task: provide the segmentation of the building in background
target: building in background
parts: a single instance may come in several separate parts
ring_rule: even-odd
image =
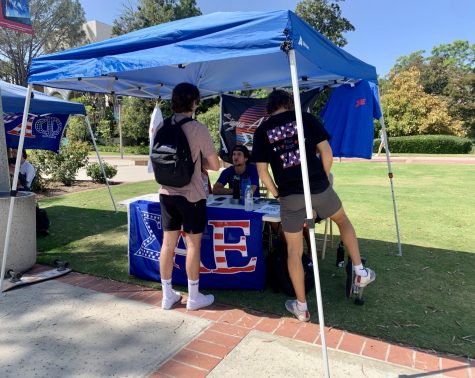
[[[112,26],[97,20],[87,21],[82,27],[86,34],[86,38],[88,41],[88,43],[93,43],[102,41],[108,39],[112,37]]]
[[[95,20],[92,20],[87,22],[83,25],[83,29],[86,35],[85,39],[84,44],[87,44],[99,42],[108,39],[112,37],[112,26],[103,22]],[[44,92],[50,95],[52,95],[65,100],[70,100],[73,96],[73,91],[54,88],[45,87]]]

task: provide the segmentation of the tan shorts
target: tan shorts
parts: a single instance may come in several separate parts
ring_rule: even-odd
[[[294,194],[280,198],[280,210],[282,227],[285,232],[294,233],[302,231],[306,217],[305,200],[303,194]],[[330,185],[324,192],[317,194],[312,194],[311,197],[313,210],[314,210],[319,218],[324,219],[334,215],[342,206],[341,200]]]

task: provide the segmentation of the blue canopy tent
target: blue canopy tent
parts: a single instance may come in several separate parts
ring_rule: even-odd
[[[32,98],[30,104],[30,113],[39,114],[51,113],[60,114],[67,114],[86,115],[86,110],[83,104],[74,102],[65,101],[56,97],[48,95],[38,91],[32,91]],[[27,88],[2,81],[0,81],[1,98],[4,112],[9,113],[23,113],[27,91]]]
[[[362,80],[377,82],[376,70],[333,44],[292,12],[279,10],[270,12],[220,12],[176,21],[144,29],[105,41],[33,59],[28,80],[30,86],[36,84],[65,89],[150,98],[169,98],[173,87],[180,82],[189,82],[196,85],[203,96],[217,95],[229,91],[292,86],[295,103],[300,150],[302,158],[301,164],[305,190],[307,219],[312,217],[303,131],[299,89],[355,82]],[[315,274],[318,307],[320,323],[324,325],[318,270],[318,265]],[[327,361],[324,328],[321,326],[324,361]],[[317,263],[315,241],[311,238],[313,261]],[[309,230],[314,233],[313,225]]]
[[[69,116],[74,114],[86,117],[89,130],[105,179],[106,177],[102,163],[89,122],[87,118],[85,106],[80,103],[66,101],[37,91],[33,91],[30,85],[28,89],[20,86],[0,81],[1,106],[0,111],[0,129],[4,129],[0,135],[0,151],[4,156],[0,160],[2,167],[0,181],[0,193],[8,193],[10,189],[10,179],[8,173],[8,164],[6,158],[6,147],[17,148],[20,152],[23,148],[34,149],[49,149],[57,152]],[[10,240],[11,223],[21,161],[21,154],[17,154],[10,206],[8,217],[5,242],[3,248],[3,255],[0,273],[0,293],[1,293]],[[28,122],[30,126],[29,135],[25,143],[26,126]],[[113,205],[116,209],[115,202],[106,179],[107,184]],[[7,115],[8,122],[4,120],[4,115]],[[13,127],[9,124],[14,123]],[[21,120],[21,128],[19,123]]]
[[[108,40],[33,59],[28,82],[65,89],[152,98],[169,98],[174,85],[184,81],[193,83],[199,87],[202,96],[218,94],[228,91],[288,86],[291,81],[288,55],[282,52],[282,48],[292,48],[297,56],[300,88],[313,87],[363,79],[377,83],[376,68],[361,61],[339,48],[290,11],[275,11],[271,12],[221,12],[175,21],[144,29]]]

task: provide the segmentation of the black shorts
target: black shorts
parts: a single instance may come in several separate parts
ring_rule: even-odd
[[[188,201],[185,197],[176,195],[166,195],[160,194],[160,200],[162,223],[162,227],[164,231],[177,231],[181,230],[183,225],[183,232],[190,234],[196,234],[203,233],[206,225],[206,200],[204,199],[194,203]]]

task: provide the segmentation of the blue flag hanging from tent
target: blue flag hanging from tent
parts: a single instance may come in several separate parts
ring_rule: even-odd
[[[69,116],[66,114],[57,114],[37,115],[29,114],[26,129],[24,145],[24,149],[37,149],[50,150],[55,152],[59,152],[59,147]],[[12,148],[17,148],[18,146],[22,123],[22,113],[4,113],[4,121],[7,147]]]

